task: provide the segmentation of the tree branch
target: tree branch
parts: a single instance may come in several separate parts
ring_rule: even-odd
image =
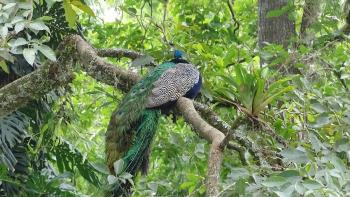
[[[95,49],[98,56],[103,57],[112,57],[119,58],[124,57],[132,59],[135,59],[140,57],[144,55],[141,53],[129,50],[116,48],[112,48],[114,49]]]
[[[132,72],[126,70],[107,62],[102,58],[98,56],[96,52],[88,43],[83,40],[80,36],[75,35],[71,36],[75,41],[77,52],[77,56],[78,60],[82,63],[83,70],[87,72],[87,74],[99,81],[109,85],[111,85],[125,92],[127,92],[140,78],[137,73]]]
[[[71,69],[68,65],[74,64],[72,57],[67,57],[63,58],[64,54],[68,54],[74,57],[72,50],[68,49],[69,50],[63,50],[62,57],[58,58],[58,62],[48,62],[33,72],[10,83],[6,85],[0,89],[0,118],[7,115],[26,105],[33,100],[38,99],[52,90],[60,86],[63,86],[71,82],[73,78],[73,73]],[[67,43],[69,42],[67,39]]]
[[[230,0],[227,0],[227,4],[231,15],[231,17],[234,23],[234,33],[235,35],[238,30],[239,30],[240,26],[240,22],[236,19],[235,14],[233,8],[234,1]]]
[[[46,65],[35,71],[13,82],[8,84],[0,89],[0,117],[5,116],[28,104],[32,100],[38,99],[47,93],[56,88],[60,86],[69,83],[73,79],[72,72],[69,72],[67,67],[59,65],[55,63],[51,63]]]
[[[182,97],[177,102],[177,107],[181,112],[187,122],[191,124],[198,133],[204,138],[208,140],[211,144],[208,162],[207,183],[207,196],[217,196],[219,190],[218,187],[218,183],[220,172],[221,165],[223,157],[223,150],[219,147],[225,138],[225,135],[220,131],[210,125],[204,120],[201,117],[197,112],[194,107],[193,102],[189,99]]]

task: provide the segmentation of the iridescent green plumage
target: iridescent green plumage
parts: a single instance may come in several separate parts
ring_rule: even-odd
[[[106,145],[107,163],[111,174],[115,174],[114,169],[114,163],[118,160],[123,158],[123,170],[135,176],[137,172],[146,168],[143,166],[147,165],[149,149],[151,143],[158,126],[158,122],[161,112],[161,108],[167,108],[174,104],[179,97],[186,96],[191,99],[198,93],[201,83],[201,79],[198,70],[192,65],[181,59],[175,59],[170,62],[163,63],[157,67],[136,84],[124,98],[119,105],[118,109],[113,113],[106,136]],[[112,195],[117,196],[124,194],[128,195],[131,184],[125,183],[118,186]]]
[[[142,159],[143,154],[147,153],[147,149],[153,138],[154,133],[157,129],[159,114],[160,116],[160,109],[146,109],[146,105],[148,97],[152,90],[154,82],[159,79],[162,74],[168,69],[175,65],[175,63],[169,62],[161,64],[157,67],[135,85],[124,98],[119,105],[118,109],[114,112],[113,112],[106,136],[106,146],[107,162],[109,169],[112,174],[115,174],[113,166],[114,162],[122,158],[123,158],[126,169],[129,165],[134,169],[128,170],[129,173],[136,174]]]

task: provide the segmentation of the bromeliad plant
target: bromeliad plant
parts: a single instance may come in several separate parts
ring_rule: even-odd
[[[250,71],[240,65],[236,65],[234,71],[234,76],[219,75],[224,79],[226,84],[215,91],[216,98],[220,101],[230,104],[240,108],[244,112],[248,115],[253,117],[257,117],[266,107],[269,104],[273,101],[278,97],[287,92],[291,91],[294,87],[288,84],[288,80],[289,81],[296,76],[287,77],[283,78],[272,83],[268,85],[269,72],[268,68],[257,69],[253,69]]]

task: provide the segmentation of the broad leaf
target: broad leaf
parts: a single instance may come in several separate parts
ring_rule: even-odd
[[[84,12],[88,14],[93,17],[95,17],[95,15],[91,8],[85,4],[84,5],[81,1],[77,0],[73,0],[72,2],[71,0],[71,4],[75,6]]]
[[[279,176],[274,176],[267,178],[262,184],[267,187],[276,187],[281,186],[287,183],[287,179],[283,177]]]
[[[53,50],[49,47],[45,45],[40,45],[36,47],[37,49],[49,59],[52,61],[56,61],[56,56]]]
[[[309,160],[305,152],[301,151],[297,149],[286,149],[282,151],[281,150],[281,155],[289,161],[291,162],[298,163],[298,164],[305,163],[309,162]]]
[[[8,67],[5,61],[0,61],[0,68],[7,73],[9,73],[10,72]]]
[[[49,28],[46,26],[44,22],[40,21],[35,21],[33,22],[28,24],[28,28],[30,28],[32,30],[39,31],[44,30],[48,32],[50,32]]]
[[[23,49],[23,55],[27,62],[31,65],[33,65],[33,64],[35,60],[37,50],[33,48],[27,48]]]
[[[77,15],[75,11],[73,9],[71,4],[69,0],[64,0],[63,3],[63,8],[64,6],[66,20],[67,20],[69,25],[71,28],[75,28],[76,21]]]

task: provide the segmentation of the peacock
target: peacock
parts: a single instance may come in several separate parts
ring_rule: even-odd
[[[182,51],[175,50],[173,59],[167,62],[162,63],[151,71],[135,85],[131,89],[125,96],[120,103],[117,109],[113,112],[106,136],[106,150],[107,164],[111,174],[115,174],[114,169],[114,164],[117,160],[122,159],[123,167],[124,172],[129,172],[134,178],[139,171],[143,174],[147,174],[148,164],[148,159],[150,151],[150,146],[158,126],[158,122],[162,111],[167,111],[172,108],[178,99],[183,96],[192,99],[196,97],[200,90],[202,83],[201,75],[195,66],[184,59]],[[113,192],[113,196],[128,196],[131,192],[131,183],[124,183],[116,187]]]

